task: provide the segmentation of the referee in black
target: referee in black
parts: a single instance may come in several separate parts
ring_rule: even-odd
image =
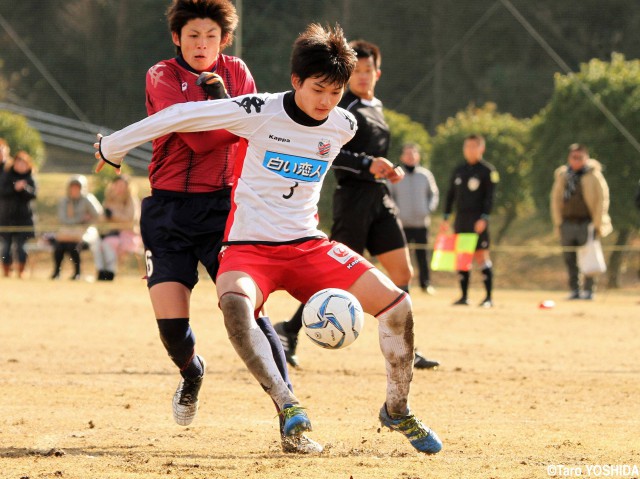
[[[492,295],[493,277],[492,265],[489,253],[490,240],[488,227],[490,214],[493,206],[495,186],[499,180],[499,175],[494,166],[483,159],[483,155],[485,151],[485,140],[482,136],[473,134],[466,137],[463,146],[463,154],[466,161],[455,169],[451,178],[444,211],[444,220],[440,229],[440,233],[446,233],[449,229],[449,218],[455,207],[455,218],[454,227],[455,233],[477,233],[479,237],[474,258],[475,263],[480,267],[483,274],[486,296],[479,306],[486,308],[493,307]],[[462,296],[453,305],[469,305],[468,294],[468,288],[470,277],[470,271],[458,271]]]

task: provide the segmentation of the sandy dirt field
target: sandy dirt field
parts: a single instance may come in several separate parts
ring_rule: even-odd
[[[438,432],[444,443],[443,451],[433,458],[417,454],[400,434],[381,430],[376,415],[385,397],[384,363],[378,349],[375,319],[368,317],[361,338],[344,351],[324,351],[302,337],[299,352],[302,368],[292,373],[295,387],[314,424],[313,438],[326,444],[326,452],[314,457],[284,455],[280,449],[276,417],[272,404],[240,362],[226,338],[212,285],[204,280],[194,289],[192,318],[200,352],[209,361],[199,415],[188,429],[172,423],[171,399],[179,378],[160,343],[143,280],[121,277],[111,284],[63,281],[5,279],[0,282],[0,411],[0,478],[84,478],[127,479],[172,478],[320,478],[324,479],[533,478],[561,477],[603,477],[607,469],[587,470],[589,466],[628,465],[632,470],[605,477],[636,477],[640,462],[640,287],[601,294],[594,303],[563,301],[564,292],[497,291],[494,310],[450,307],[457,291],[441,287],[433,298],[416,291],[414,295],[417,346],[443,363],[438,371],[415,371],[411,402],[415,413]],[[294,311],[296,303],[285,294],[275,294],[269,303],[272,318],[280,319]],[[557,301],[556,307],[545,311],[537,307],[544,298]],[[476,288],[474,301],[481,299]]]

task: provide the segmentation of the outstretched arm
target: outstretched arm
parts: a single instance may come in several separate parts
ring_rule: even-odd
[[[245,137],[250,133],[250,127],[248,119],[249,111],[242,104],[243,99],[258,102],[265,103],[261,96],[247,96],[234,99],[227,99],[212,101],[190,102],[174,105],[109,135],[104,137],[98,137],[98,142],[93,145],[97,150],[94,156],[100,161],[95,171],[100,171],[105,163],[119,168],[126,154],[132,149],[148,141],[173,132],[193,132],[220,129],[225,129],[238,136]]]

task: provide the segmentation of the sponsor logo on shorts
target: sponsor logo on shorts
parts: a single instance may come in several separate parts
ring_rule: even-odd
[[[310,182],[320,182],[327,170],[328,163],[325,161],[285,154],[275,152],[267,151],[263,161],[263,165],[266,169],[279,175],[285,178],[301,181]]]
[[[353,256],[352,252],[346,248],[342,246],[334,246],[331,250],[327,252],[328,255],[337,261],[342,264],[346,264]]]
[[[347,265],[347,269],[351,269],[363,260],[362,259],[361,257],[356,257],[354,260]]]

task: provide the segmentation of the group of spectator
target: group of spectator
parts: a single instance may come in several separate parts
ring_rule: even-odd
[[[89,190],[86,176],[73,174],[68,180],[65,191],[57,206],[57,220],[59,225],[47,238],[53,250],[54,269],[51,278],[59,279],[65,255],[69,256],[73,267],[72,280],[81,279],[81,251],[89,249],[93,256],[98,280],[113,280],[117,270],[118,258],[125,253],[136,253],[142,250],[142,242],[138,232],[139,210],[139,201],[128,179],[124,176],[115,177],[106,187],[102,204]],[[35,237],[33,202],[37,195],[37,187],[34,179],[35,165],[30,155],[24,151],[18,151],[12,158],[9,144],[0,137],[0,238],[2,242],[2,260],[3,276],[8,277],[14,272],[20,279],[23,275],[28,260],[27,241]]]

